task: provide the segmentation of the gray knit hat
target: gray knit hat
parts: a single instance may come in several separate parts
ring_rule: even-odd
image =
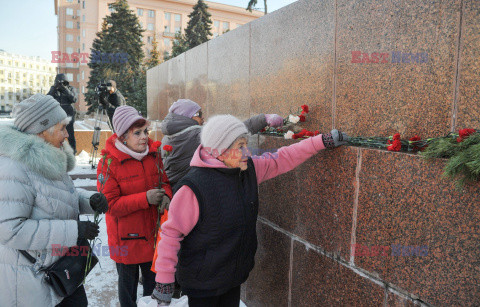
[[[209,118],[204,126],[201,133],[201,144],[211,152],[214,157],[219,156],[233,144],[237,138],[248,133],[247,128],[243,122],[231,115],[219,115]]]
[[[14,126],[20,131],[31,134],[37,134],[42,132],[64,120],[67,116],[66,112],[61,107],[59,103],[52,96],[40,94],[36,94],[22,101],[14,106],[12,114],[15,118],[14,122]]]

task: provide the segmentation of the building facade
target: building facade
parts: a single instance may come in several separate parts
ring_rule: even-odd
[[[12,111],[13,104],[27,98],[32,95],[38,93],[47,94],[55,78],[57,65],[48,60],[43,59],[39,57],[27,56],[19,55],[0,50],[0,113],[8,113]]]
[[[61,73],[65,73],[72,86],[76,88],[79,94],[79,99],[75,107],[81,114],[87,110],[84,94],[87,90],[87,85],[90,70],[87,64],[89,60],[92,44],[97,32],[101,30],[102,21],[105,16],[111,13],[109,6],[115,0],[55,0],[55,12],[58,17],[58,50],[52,52],[52,62],[56,62]],[[160,54],[171,51],[173,38],[176,32],[184,32],[188,22],[188,17],[198,0],[128,0],[130,8],[138,17],[140,23],[145,30],[143,39],[145,55],[147,59],[152,49],[153,38],[156,37]],[[211,14],[213,38],[262,16],[263,12],[255,11],[251,13],[244,8],[205,1]],[[72,63],[71,54],[79,54],[77,63]]]

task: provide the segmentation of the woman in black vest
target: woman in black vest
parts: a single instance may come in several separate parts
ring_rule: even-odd
[[[192,168],[189,172],[178,184],[178,190],[171,202],[168,221],[162,225],[161,240],[158,245],[158,256],[156,262],[156,287],[152,296],[162,306],[168,305],[173,294],[175,277],[188,297],[189,307],[204,306],[239,306],[240,298],[240,286],[247,278],[254,265],[254,258],[257,246],[256,223],[258,212],[258,184],[264,181],[291,170],[321,150],[336,147],[344,144],[349,136],[334,129],[328,134],[319,135],[289,146],[280,148],[276,153],[266,153],[261,156],[250,156],[247,146],[247,129],[244,123],[230,115],[218,115],[208,120],[201,133],[201,144],[197,149],[190,164]]]

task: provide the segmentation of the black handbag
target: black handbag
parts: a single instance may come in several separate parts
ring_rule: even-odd
[[[77,246],[69,248],[68,253],[60,258],[53,264],[46,268],[42,268],[39,270],[44,272],[46,282],[52,287],[56,294],[62,297],[67,297],[74,293],[77,288],[83,283],[84,279],[98,262],[98,258],[93,252],[86,239],[80,239]],[[35,263],[36,261],[34,257],[33,257],[24,250],[19,250],[30,262]],[[87,263],[87,257],[89,250],[91,254],[90,266],[86,273]]]

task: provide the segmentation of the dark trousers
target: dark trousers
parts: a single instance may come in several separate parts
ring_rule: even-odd
[[[88,306],[88,302],[84,286],[82,285],[71,295],[70,296],[63,299],[56,307],[84,307]]]
[[[76,152],[76,142],[74,134],[74,122],[75,120],[73,115],[71,122],[66,126],[66,129],[69,135],[68,140],[68,141],[70,145],[74,151],[75,154]]]
[[[125,265],[127,264],[116,263],[116,266],[119,277],[118,278],[118,294],[121,307],[136,307],[137,295],[137,290],[139,278],[139,267],[143,277],[143,296],[150,296],[152,293],[155,286],[155,274],[150,269],[152,265],[152,261],[147,263],[135,264]]]
[[[194,297],[188,296],[188,306],[191,307],[216,307],[214,306],[223,307],[238,307],[240,303],[240,286],[239,286],[229,290],[229,291],[223,294],[218,296],[206,297]]]

